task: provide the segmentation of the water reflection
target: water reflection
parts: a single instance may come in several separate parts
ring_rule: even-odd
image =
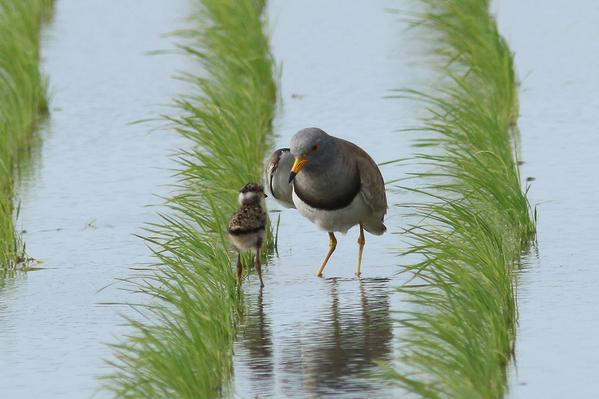
[[[240,338],[240,342],[243,348],[247,349],[247,355],[250,360],[247,365],[251,371],[251,380],[258,383],[272,379],[274,374],[272,335],[270,322],[265,313],[263,296],[264,290],[260,289],[257,299],[247,297],[247,308],[245,317],[242,323]]]
[[[25,272],[17,270],[12,270],[0,269],[0,304],[4,303],[2,301],[4,294],[10,292],[14,287],[16,285],[25,280],[27,275]]]
[[[281,332],[281,339],[274,333],[268,316],[269,306],[264,304],[263,293],[259,294],[253,303],[249,303],[244,325],[241,330],[239,344],[243,349],[242,366],[249,371],[248,379],[251,383],[251,394],[260,397],[272,397],[278,391],[288,397],[320,397],[333,394],[348,397],[363,397],[365,391],[380,391],[381,380],[373,381],[370,377],[377,360],[390,360],[392,353],[392,326],[389,301],[389,279],[385,278],[369,279],[326,279],[328,295],[327,305],[317,312],[312,313],[312,320],[293,321],[291,328]]]
[[[17,286],[25,281],[27,277],[27,273],[21,271],[0,269],[0,328],[2,332],[8,336],[11,336],[11,340],[7,340],[7,347],[12,347],[9,345],[15,345],[17,336],[16,332],[15,323],[10,319],[15,310],[10,308],[10,301],[5,298],[11,296]],[[0,369],[4,370],[3,368],[2,359],[0,359]]]

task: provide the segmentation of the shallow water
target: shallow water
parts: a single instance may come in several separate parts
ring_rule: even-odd
[[[523,177],[535,177],[529,196],[532,202],[539,205],[538,250],[526,259],[526,266],[521,275],[519,287],[519,332],[517,344],[517,369],[512,373],[510,398],[595,398],[599,389],[599,341],[596,336],[599,329],[599,290],[599,254],[597,221],[599,216],[599,157],[597,153],[599,146],[599,78],[599,42],[595,39],[599,33],[599,6],[592,0],[581,0],[571,6],[557,0],[544,1],[541,8],[538,3],[513,0],[502,0],[496,3],[501,32],[505,35],[516,55],[516,65],[522,84],[520,93],[521,109],[520,126],[524,164]]]
[[[116,287],[115,278],[132,277],[130,269],[150,261],[149,252],[141,240],[133,236],[147,222],[155,219],[156,208],[144,207],[160,201],[153,195],[168,193],[166,185],[172,183],[169,155],[184,143],[176,136],[164,133],[148,134],[148,124],[128,125],[134,120],[156,116],[184,86],[170,77],[186,67],[184,59],[175,55],[149,56],[145,52],[171,48],[171,40],[160,36],[182,26],[179,19],[188,16],[188,1],[145,0],[142,5],[134,0],[120,1],[109,5],[103,0],[62,0],[56,2],[54,16],[46,32],[43,48],[44,68],[51,81],[51,115],[40,135],[42,139],[31,166],[26,168],[17,192],[21,201],[20,228],[26,230],[24,237],[29,255],[42,261],[41,270],[4,278],[0,282],[0,398],[89,398],[98,386],[96,376],[104,373],[103,360],[111,355],[106,345],[125,331],[118,313],[128,311],[126,307],[108,306],[101,303],[131,301],[132,296]]]
[[[168,155],[184,143],[174,135],[148,132],[148,125],[127,125],[137,119],[156,116],[183,85],[169,77],[186,66],[181,56],[148,57],[143,52],[172,47],[161,35],[181,26],[177,20],[188,15],[187,1],[145,1],[143,7],[131,0],[110,8],[101,0],[60,0],[44,44],[45,68],[52,82],[52,115],[41,135],[43,139],[31,166],[26,168],[18,191],[23,204],[20,219],[29,254],[42,261],[42,270],[0,279],[0,397],[20,398],[89,397],[98,386],[96,377],[106,371],[102,359],[112,355],[106,344],[126,332],[119,314],[129,309],[103,303],[132,301],[131,294],[119,290],[115,278],[131,277],[133,269],[151,261],[142,241],[133,236],[145,222],[155,220],[156,209],[143,206],[159,201],[152,194],[165,194],[172,180]],[[525,176],[536,176],[531,193],[532,202],[540,202],[539,250],[529,258],[520,282],[520,324],[516,373],[512,379],[512,398],[592,397],[598,388],[599,348],[593,334],[599,325],[594,306],[598,273],[592,244],[599,193],[593,168],[597,163],[596,111],[599,85],[588,80],[599,67],[598,44],[578,37],[594,37],[598,8],[588,0],[577,9],[565,10],[554,0],[542,8],[507,0],[497,3],[501,26],[517,56],[517,67],[523,80],[521,129]],[[255,274],[246,282],[245,313],[235,348],[233,388],[237,397],[305,397],[384,398],[401,396],[395,388],[370,377],[378,361],[392,361],[401,342],[392,313],[403,308],[395,289],[400,283],[398,249],[402,249],[401,228],[406,226],[398,209],[391,207],[386,222],[389,232],[381,237],[367,236],[362,280],[354,277],[357,258],[357,229],[338,237],[338,247],[322,279],[314,275],[328,248],[328,237],[292,210],[282,210],[278,254],[265,269],[266,289],[259,291]],[[314,125],[359,144],[379,162],[409,157],[411,136],[395,130],[413,126],[422,110],[420,104],[383,98],[394,88],[427,86],[422,75],[429,73],[416,47],[422,45],[388,9],[407,5],[389,0],[352,2],[304,0],[276,0],[269,3],[274,55],[283,67],[281,83],[282,105],[276,122],[277,146],[287,146],[292,135],[301,128]],[[404,176],[405,169],[389,165],[381,167],[386,181]],[[388,192],[390,205],[404,203],[411,199],[406,192]]]
[[[394,252],[400,248],[401,240],[397,233],[402,225],[398,209],[391,207],[386,222],[389,232],[379,238],[367,234],[362,279],[355,279],[358,248],[356,227],[345,236],[338,235],[338,246],[321,279],[314,276],[328,249],[328,236],[293,210],[282,210],[279,237],[279,254],[265,270],[265,290],[260,294],[254,274],[246,284],[247,316],[236,345],[234,389],[238,397],[302,397],[387,398],[399,394],[382,381],[368,378],[376,370],[375,361],[393,360],[396,340],[392,311],[399,309],[400,301],[393,288],[398,285],[399,262]],[[385,9],[399,6],[397,2],[291,1],[270,1],[269,13],[272,23],[274,55],[283,66],[281,86],[282,106],[276,123],[277,147],[287,146],[292,135],[302,127],[317,126],[331,134],[352,140],[370,153],[378,163],[410,156],[409,136],[394,130],[415,125],[414,105],[384,98],[391,89],[405,87],[414,82],[416,69],[406,61],[414,50],[404,33],[405,25]],[[382,172],[386,181],[402,176],[397,166],[384,166]],[[388,192],[389,205],[406,199],[406,194]]]

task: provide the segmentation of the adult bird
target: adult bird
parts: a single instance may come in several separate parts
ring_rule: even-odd
[[[296,133],[291,140],[290,152],[294,159],[287,181],[292,184],[292,202],[301,214],[317,225],[321,229],[329,233],[329,250],[317,274],[321,276],[337,244],[335,232],[345,233],[355,225],[359,225],[360,231],[358,242],[359,248],[358,263],[356,275],[360,277],[363,251],[365,243],[364,230],[375,235],[382,235],[386,230],[384,223],[387,205],[384,181],[377,165],[365,151],[353,143],[330,135],[318,128],[305,128]]]
[[[295,208],[292,198],[292,186],[288,179],[294,160],[289,148],[281,148],[273,152],[266,163],[264,173],[264,184],[268,194],[274,198],[282,205],[287,208]]]

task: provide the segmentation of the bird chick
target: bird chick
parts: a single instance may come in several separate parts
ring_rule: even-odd
[[[265,238],[267,216],[262,206],[262,201],[266,196],[264,192],[263,186],[256,183],[248,183],[240,190],[239,197],[240,208],[233,214],[228,227],[228,232],[230,240],[232,244],[238,253],[237,264],[237,273],[240,283],[243,273],[243,269],[241,261],[241,252],[249,250],[255,251],[255,267],[259,277],[261,287],[264,287],[261,271],[260,254],[260,250]]]

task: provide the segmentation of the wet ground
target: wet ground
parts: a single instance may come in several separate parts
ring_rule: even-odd
[[[596,335],[599,330],[599,245],[597,221],[599,217],[599,113],[599,78],[599,42],[595,39],[599,33],[599,7],[594,0],[581,0],[571,7],[558,0],[546,1],[542,3],[502,0],[496,3],[500,27],[516,56],[516,66],[523,85],[520,92],[521,110],[520,126],[524,161],[523,177],[535,177],[529,196],[532,202],[538,204],[539,219],[538,232],[538,251],[529,257],[520,279],[519,296],[520,323],[516,357],[517,367],[512,376],[511,397],[515,399],[546,398],[596,398],[599,391],[599,342]]]
[[[248,314],[236,345],[234,386],[238,397],[291,397],[389,398],[399,394],[391,387],[368,378],[376,369],[375,362],[393,359],[396,340],[392,312],[400,307],[400,301],[393,289],[400,283],[396,273],[400,270],[396,254],[401,242],[397,233],[403,224],[397,209],[391,207],[386,222],[389,232],[381,237],[367,235],[362,279],[355,278],[358,248],[357,244],[358,230],[353,228],[346,236],[338,235],[338,246],[321,279],[314,276],[328,249],[328,236],[293,210],[283,210],[279,238],[279,254],[265,270],[265,290],[261,294],[254,277],[246,286]],[[383,98],[393,89],[414,84],[415,68],[406,61],[414,58],[414,46],[403,34],[406,27],[385,9],[399,6],[395,1],[358,2],[332,1],[270,1],[269,13],[273,32],[273,53],[283,68],[281,86],[282,107],[276,122],[277,146],[287,146],[292,135],[301,128],[317,126],[332,134],[355,142],[369,152],[378,163],[410,156],[409,135],[394,130],[413,126],[415,105]],[[381,168],[386,181],[400,177],[402,171],[393,165]],[[407,195],[388,192],[389,204],[398,204]]]
[[[128,310],[124,307],[105,306],[101,303],[131,301],[132,295],[117,289],[116,278],[131,277],[131,268],[150,261],[149,252],[141,240],[133,236],[147,222],[155,219],[156,209],[145,207],[160,201],[153,195],[168,193],[166,185],[172,183],[169,155],[183,143],[175,135],[164,133],[147,134],[153,126],[128,124],[142,118],[155,117],[183,86],[170,76],[187,67],[182,57],[168,55],[149,57],[145,52],[169,48],[171,40],[160,36],[181,27],[179,19],[188,16],[188,1],[131,0],[108,3],[101,0],[61,0],[56,2],[54,17],[47,30],[43,46],[44,68],[51,81],[51,116],[41,133],[41,143],[18,188],[22,208],[18,225],[27,230],[24,237],[29,255],[42,261],[41,270],[3,278],[0,284],[0,398],[90,398],[99,385],[95,377],[104,372],[102,359],[111,356],[105,342],[113,342],[123,331],[121,313]]]

